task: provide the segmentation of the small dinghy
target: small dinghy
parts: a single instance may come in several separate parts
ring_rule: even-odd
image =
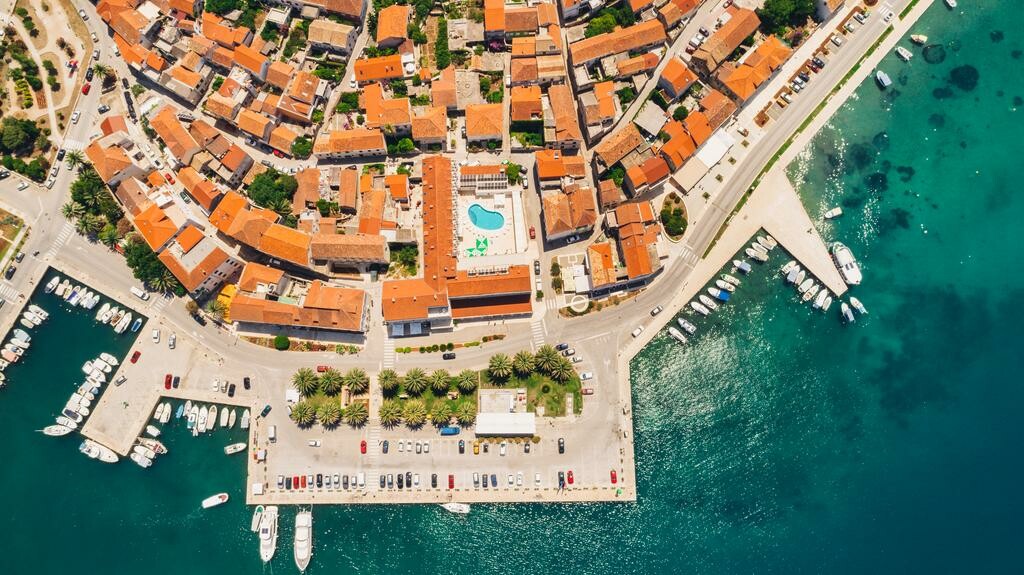
[[[928,36],[919,34],[912,34],[909,39],[914,43],[920,45],[925,45],[928,41]]]
[[[203,500],[201,505],[203,509],[206,509],[220,505],[228,501],[229,497],[227,493],[221,493],[209,497]]]
[[[865,307],[858,298],[854,297],[850,297],[850,305],[858,312],[863,315],[865,315],[868,313]]]
[[[833,219],[844,214],[841,207],[836,207],[827,211],[824,215],[825,219]]]
[[[235,443],[229,445],[224,448],[224,452],[226,455],[230,455],[242,452],[246,449],[247,445],[246,443]]]

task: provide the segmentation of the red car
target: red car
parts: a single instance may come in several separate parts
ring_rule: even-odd
[[[293,488],[296,489],[300,488],[300,480],[299,476],[294,476],[293,479]]]
[[[168,390],[172,388],[172,375],[170,374],[166,374],[165,376],[164,385],[165,389],[169,389]]]
[[[91,83],[85,83],[82,87],[82,94],[85,95],[89,94],[89,92],[91,88]]]
[[[573,484],[574,480],[573,472],[570,469],[567,473],[567,481],[569,485]]]
[[[449,473],[448,478],[448,485],[449,489],[454,489],[454,475]]]
[[[329,368],[329,366],[323,365],[318,365],[316,369],[318,371],[317,372],[321,373],[326,372]]]
[[[301,479],[301,487],[306,489],[307,485],[307,476],[302,474]]]
[[[362,454],[366,454],[367,452],[367,442],[363,439],[360,444],[360,450]]]
[[[617,474],[615,470],[611,470],[610,475],[612,485],[617,483]]]
[[[535,239],[536,237],[536,231],[534,226],[529,227],[529,235],[530,239]]]
[[[137,362],[141,355],[141,351],[135,351],[131,357],[130,359],[131,363],[135,364]]]
[[[165,175],[166,180],[171,184],[175,184],[175,180],[170,172],[166,172]]]
[[[273,155],[277,157],[282,158],[284,157],[283,153],[276,149],[272,151]]]

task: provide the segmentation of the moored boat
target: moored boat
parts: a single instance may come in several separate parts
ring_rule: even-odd
[[[238,453],[244,451],[248,445],[245,443],[234,443],[224,447],[224,452],[226,455],[230,455]]]
[[[10,363],[15,363],[19,360],[19,356],[12,352],[6,349],[2,349],[4,350],[0,350],[0,358]]]
[[[36,327],[36,325],[27,319],[23,317],[19,319],[19,324],[26,328],[31,329],[35,327]]]
[[[118,361],[117,358],[110,354],[105,352],[99,353],[99,358],[103,361],[109,365],[114,366],[118,365]]]
[[[796,276],[792,283],[797,284],[795,285],[800,285],[804,282],[807,275],[806,271],[801,269]]]
[[[914,43],[919,45],[923,45],[927,43],[928,39],[928,35],[915,34],[910,35],[910,40]]]
[[[835,207],[825,212],[824,217],[826,219],[832,219],[841,216],[843,212],[841,207]]]
[[[735,292],[736,287],[730,283],[720,279],[715,281],[715,285],[720,289],[724,290],[728,292]]]
[[[790,260],[781,269],[781,273],[786,276],[790,271],[798,266],[797,260]]]
[[[172,415],[172,407],[170,402],[164,402],[164,410],[160,420],[161,424],[165,424],[169,422]]]
[[[894,49],[898,57],[905,62],[909,62],[913,56],[913,53],[908,50],[902,46],[898,46]]]
[[[822,289],[816,296],[812,305],[813,309],[819,309],[823,306],[825,299],[828,295],[828,291],[826,289]]]
[[[18,348],[27,349],[31,346],[29,342],[16,337],[10,340],[10,344]]]
[[[152,466],[152,460],[141,455],[133,452],[129,454],[129,458],[141,467],[148,468]]]
[[[174,415],[175,419],[180,419],[184,413],[185,411],[185,405],[183,404],[179,404],[176,410]]]
[[[68,279],[64,279],[58,286],[55,291],[55,295],[62,298],[64,297],[68,289],[70,289],[70,283]]]
[[[849,306],[845,301],[841,303],[840,311],[843,318],[847,323],[853,323],[855,320],[853,313]]]
[[[84,292],[82,286],[76,286],[70,291],[66,300],[70,305],[75,306],[77,305],[78,301]]]
[[[80,307],[86,308],[91,301],[94,295],[91,290],[85,289],[80,295],[79,300],[76,304]]]
[[[111,321],[116,315],[120,313],[120,308],[113,306],[103,313],[99,318],[102,323],[117,323]]]
[[[79,447],[79,451],[84,454],[91,459],[98,459],[100,453],[97,445],[87,439],[81,443]]]
[[[767,261],[767,257],[766,254],[761,253],[751,248],[745,248],[745,254],[756,261],[761,262]]]
[[[889,76],[882,70],[878,70],[875,75],[876,81],[880,88],[885,89],[891,86],[892,82]]]
[[[226,408],[221,408],[219,419],[219,427],[227,427],[230,416],[229,410]]]
[[[841,275],[846,283],[850,285],[859,285],[862,280],[862,274],[858,264],[850,249],[840,242],[834,242],[831,246],[833,259]]]
[[[752,268],[748,262],[740,260],[733,260],[733,264],[736,268],[736,269],[745,274],[751,273]]]
[[[197,426],[198,414],[199,410],[197,406],[193,406],[188,412],[186,425],[187,429],[192,430],[195,432]]]
[[[957,8],[957,0],[945,0],[945,4],[949,9],[953,9]]]
[[[229,416],[228,421],[228,426],[229,428],[233,428],[235,424],[237,419],[236,410],[232,409]]]
[[[442,508],[451,513],[465,515],[470,513],[471,508],[469,504],[463,503],[451,502],[440,504]]]
[[[163,415],[164,409],[164,403],[158,403],[155,409],[152,419],[158,421],[160,420]]]
[[[161,433],[160,429],[152,425],[147,425],[145,428],[147,434],[148,434],[152,437],[159,437]]]
[[[801,270],[799,266],[796,266],[788,271],[786,277],[786,282],[792,284],[796,283],[797,278]]]
[[[260,524],[264,511],[264,505],[257,505],[254,510],[253,516],[251,522],[250,530],[253,532],[258,532]]]
[[[766,255],[768,254],[768,249],[756,241],[751,243],[751,248],[756,252]]]
[[[45,293],[52,293],[58,286],[60,282],[60,276],[55,276],[46,284],[45,289]]]
[[[265,563],[269,562],[274,556],[276,549],[278,534],[278,506],[267,506],[262,512],[258,524],[258,528],[260,544],[260,554],[261,560]]]
[[[203,509],[206,509],[220,505],[228,501],[230,496],[226,493],[220,493],[215,495],[214,495],[207,498],[202,501],[201,505]]]
[[[823,312],[825,312],[829,309],[832,304],[833,300],[833,298],[831,295],[827,295],[823,303],[822,308],[821,308]]]
[[[801,283],[799,285],[797,289],[800,294],[807,292],[815,282],[812,278],[807,278]]]
[[[69,427],[59,424],[55,424],[46,427],[42,430],[43,434],[49,436],[63,436],[69,434],[74,430]]]
[[[116,453],[111,449],[101,444],[97,443],[96,444],[100,451],[99,460],[105,463],[117,463],[119,459]]]
[[[670,326],[668,329],[669,334],[680,343],[685,344],[688,342],[684,334],[674,327]]]
[[[136,440],[139,444],[151,450],[157,454],[166,454],[168,451],[165,445],[160,441],[152,438],[140,437]]]
[[[39,326],[42,322],[42,318],[30,311],[26,311],[22,314],[22,318],[27,320],[35,327]]]
[[[240,421],[240,429],[248,429],[250,422],[250,409],[245,409],[242,414]]]
[[[137,333],[142,326],[143,324],[143,320],[142,318],[138,318],[132,323],[130,331],[133,333]]]
[[[739,286],[741,284],[741,280],[729,274],[721,274],[721,278],[735,286]]]
[[[718,306],[716,302],[706,295],[701,294],[699,297],[700,302],[704,305],[711,310],[717,310]]]
[[[217,425],[218,409],[215,405],[210,405],[207,420],[207,425],[206,427],[207,431],[212,431],[216,429]]]
[[[850,305],[858,312],[865,315],[868,313],[865,306],[861,302],[858,298],[854,297],[850,297]]]
[[[145,446],[141,445],[136,445],[132,447],[132,453],[137,453],[146,457],[150,459],[155,459],[156,453],[151,449]]]
[[[23,330],[17,328],[12,331],[15,338],[19,339],[26,342],[31,342],[31,335],[27,332]]]
[[[40,307],[34,304],[28,304],[28,310],[35,314],[43,320],[47,319],[49,317],[49,313]]]
[[[132,319],[132,314],[129,312],[122,317],[120,321],[116,324],[114,329],[115,333],[120,334],[124,332],[128,327]]]
[[[710,313],[708,308],[702,304],[696,301],[691,301],[690,304],[691,308],[702,315],[706,316]]]
[[[78,426],[77,422],[65,416],[61,415],[56,418],[56,423],[63,426],[68,427],[73,430],[77,430]]]
[[[802,302],[806,302],[809,301],[816,296],[820,289],[820,285],[815,282],[802,296]]]
[[[691,335],[695,333],[697,329],[695,325],[683,318],[678,318],[677,323],[685,332]]]
[[[312,514],[309,510],[298,511],[295,522],[294,543],[294,556],[296,565],[301,573],[307,569],[312,555],[313,537],[312,528]]]
[[[207,422],[209,414],[209,407],[204,406],[199,408],[197,418],[197,424],[194,429],[199,433],[205,433],[207,428]]]
[[[96,314],[94,318],[98,321],[102,321],[102,317],[111,309],[111,305],[109,302],[105,302],[100,308]]]
[[[729,301],[730,297],[730,293],[717,288],[708,288],[707,291],[712,297],[714,297],[720,301],[725,302]]]

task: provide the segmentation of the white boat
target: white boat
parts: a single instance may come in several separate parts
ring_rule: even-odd
[[[820,289],[820,285],[814,283],[802,296],[802,302],[807,302],[816,296]]]
[[[36,327],[36,325],[27,319],[23,317],[19,319],[20,326],[21,325],[26,328],[31,329],[35,327]]]
[[[42,323],[42,319],[38,316],[30,311],[26,311],[22,314],[22,318],[27,320],[31,323],[33,327],[37,327]]]
[[[690,304],[691,308],[702,315],[706,316],[710,313],[707,307],[700,303],[696,301],[691,301]]]
[[[70,295],[66,301],[72,306],[76,306],[79,300],[84,293],[84,289],[80,286],[75,286],[70,293]]]
[[[193,405],[191,400],[187,400],[184,405],[183,410],[184,415],[187,417],[189,413],[190,413],[192,409],[192,405]]]
[[[209,406],[209,411],[207,419],[207,425],[206,427],[207,431],[212,431],[216,429],[217,425],[218,408],[214,405]]]
[[[214,495],[207,498],[202,501],[201,505],[203,509],[211,508],[222,504],[228,501],[229,497],[227,493],[220,493],[215,495]]]
[[[668,330],[669,334],[678,341],[683,344],[687,344],[687,340],[683,333],[674,327],[669,326]]]
[[[839,242],[834,242],[831,246],[832,255],[835,263],[845,282],[850,285],[859,285],[862,280],[862,274],[858,264],[851,251],[848,247]]]
[[[5,344],[3,349],[19,357],[23,355],[25,351],[25,349],[16,345],[12,342],[7,342],[9,343]]]
[[[756,241],[760,245],[769,251],[773,249],[777,246],[777,242],[770,236],[757,236]]]
[[[827,295],[823,303],[822,308],[821,308],[823,312],[827,312],[827,311],[830,307],[831,306],[833,301],[833,297],[831,295]]]
[[[110,308],[100,316],[100,321],[103,323],[111,323],[113,318],[120,313],[120,309],[115,306]]]
[[[945,3],[948,8],[953,9],[957,8],[957,0],[945,0]]]
[[[746,248],[745,252],[747,256],[759,262],[765,262],[768,258],[766,253],[752,249],[753,248]]]
[[[800,294],[807,292],[815,282],[812,278],[807,278],[801,283],[799,285],[797,289]]]
[[[42,430],[43,434],[49,436],[63,436],[70,433],[74,430],[64,425],[55,424],[46,427]]]
[[[251,522],[250,530],[253,532],[258,532],[260,525],[264,512],[264,505],[257,505],[254,510],[254,513]]]
[[[768,249],[756,241],[751,243],[751,248],[756,252],[766,255],[768,254]]]
[[[741,280],[729,274],[721,274],[721,278],[735,286],[739,286],[741,284]]]
[[[115,326],[114,331],[119,334],[123,333],[127,329],[131,322],[132,314],[129,312],[124,315],[121,319]]]
[[[825,299],[828,295],[828,289],[822,289],[816,296],[812,305],[813,309],[819,309],[823,306]]]
[[[228,421],[228,428],[233,428],[235,424],[237,419],[236,410],[232,409],[229,416]]]
[[[150,459],[154,459],[156,457],[156,453],[152,450],[144,446],[140,445],[136,445],[132,447],[132,452],[137,454],[142,455]]]
[[[94,370],[98,370],[104,373],[109,373],[112,371],[112,367],[108,364],[102,360],[97,358],[93,360],[92,365]]]
[[[728,292],[735,292],[736,287],[730,283],[720,279],[715,281],[715,285],[720,289],[724,290]]]
[[[798,266],[797,260],[790,260],[781,269],[781,273],[786,276],[790,271]]]
[[[149,468],[152,464],[152,460],[141,455],[133,452],[128,455],[130,459],[141,467],[145,468]]]
[[[171,418],[173,409],[169,402],[164,402],[164,410],[160,420],[161,424],[165,424],[169,422]]]
[[[194,429],[199,433],[205,433],[207,426],[207,422],[209,414],[209,408],[204,406],[198,409],[198,418],[196,427]]]
[[[691,335],[695,333],[697,329],[695,325],[683,318],[678,318],[677,323],[685,332]]]
[[[912,34],[909,39],[914,43],[920,45],[925,45],[928,41],[928,36],[919,34]]]
[[[312,515],[310,511],[305,510],[299,512],[296,517],[295,523],[294,546],[294,556],[296,565],[301,572],[304,572],[308,567],[312,554],[312,548],[313,544],[312,537]]]
[[[108,364],[108,365],[115,366],[119,363],[116,357],[106,352],[102,352],[99,356],[101,360]]]
[[[230,416],[229,410],[226,408],[221,408],[220,412],[219,421],[219,427],[227,427]]]
[[[748,274],[752,271],[752,267],[746,261],[738,260],[733,260],[732,262],[735,268],[744,274]]]
[[[841,315],[846,322],[851,323],[855,321],[854,316],[849,306],[846,302],[842,302],[840,309]]]
[[[883,89],[887,88],[893,84],[889,76],[882,70],[878,70],[875,75],[875,79],[879,86]]]
[[[187,421],[186,423],[187,429],[195,431],[197,426],[198,414],[199,410],[197,406],[193,406],[188,410]]]
[[[92,309],[98,304],[101,299],[101,298],[100,294],[96,293],[95,293],[86,307],[91,310]]]
[[[250,409],[245,409],[241,417],[240,422],[240,429],[248,429],[250,422]]]
[[[22,349],[27,349],[30,347],[30,343],[19,338],[16,337],[10,340],[10,342],[12,345]]]
[[[159,403],[156,407],[152,419],[159,421],[163,415],[164,409],[164,403]]]
[[[59,297],[63,298],[66,292],[70,287],[70,282],[65,278],[58,286],[55,291],[55,295]]]
[[[74,430],[78,428],[78,424],[72,419],[62,415],[56,418],[56,422],[58,425],[62,425],[71,429]]]
[[[80,295],[77,304],[81,307],[86,307],[91,300],[94,294],[91,290],[85,289]]]
[[[97,313],[96,312],[95,319],[98,321],[102,321],[102,317],[112,308],[109,302],[102,305]]]
[[[117,463],[119,459],[116,453],[111,449],[101,444],[96,443],[100,451],[100,455],[99,458],[101,462],[108,463]]]
[[[843,212],[841,207],[835,207],[825,212],[824,217],[826,219],[833,219],[842,215]]]
[[[146,433],[153,437],[159,437],[161,433],[160,429],[152,425],[147,425],[145,428]]]
[[[55,276],[46,284],[45,289],[45,293],[52,293],[58,286],[60,282],[60,276]]]
[[[49,317],[49,313],[40,307],[34,304],[28,304],[28,310],[35,314],[43,320],[45,320]]]
[[[854,297],[850,297],[850,305],[858,312],[865,315],[868,313],[865,307],[858,298]]]
[[[109,325],[114,326],[121,320],[125,313],[125,309],[124,311],[117,307],[113,307],[111,316],[109,319]]]
[[[1,358],[9,363],[16,363],[21,357],[12,352],[5,349],[0,351],[0,358]]]
[[[248,445],[245,443],[235,443],[224,447],[224,452],[226,455],[230,455],[238,453],[244,451]]]
[[[19,339],[26,342],[31,342],[31,335],[27,332],[20,329],[16,328],[12,330],[15,338]]]
[[[278,534],[278,506],[267,506],[262,512],[258,524],[258,528],[260,544],[260,554],[261,560],[265,563],[269,562],[274,556],[276,549]]]
[[[803,284],[807,275],[806,271],[801,269],[794,279],[792,283],[799,286],[799,285]]]
[[[471,509],[470,505],[465,503],[450,502],[448,503],[439,504],[442,508],[451,513],[464,515],[469,514]]]
[[[799,266],[795,266],[787,272],[786,279],[788,283],[792,284],[796,283],[799,274],[802,270]]]
[[[699,297],[700,302],[704,305],[711,310],[717,310],[718,304],[711,299],[711,298],[706,295],[701,294]]]
[[[89,440],[86,440],[81,443],[79,447],[79,451],[84,454],[91,459],[98,459],[100,453],[97,445]]]
[[[902,46],[898,46],[894,49],[897,55],[902,61],[909,62],[913,56],[913,53],[908,50]]]
[[[166,454],[168,451],[165,445],[158,440],[152,438],[140,437],[136,440],[139,444],[150,449],[157,454]]]
[[[99,370],[94,370],[88,374],[88,380],[101,383],[106,381],[106,376]]]

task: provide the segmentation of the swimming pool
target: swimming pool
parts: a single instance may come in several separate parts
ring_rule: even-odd
[[[471,222],[477,227],[483,230],[492,231],[501,229],[504,225],[505,219],[501,213],[489,210],[478,204],[474,203],[469,207],[468,211]]]

